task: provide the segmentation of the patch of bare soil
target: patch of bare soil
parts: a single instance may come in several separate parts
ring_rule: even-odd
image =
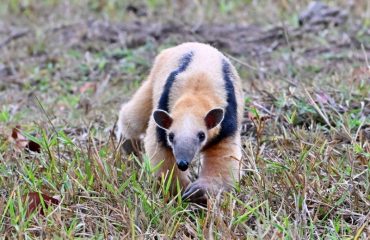
[[[278,24],[267,29],[254,25],[222,24],[204,24],[194,27],[174,21],[161,23],[138,21],[123,23],[115,23],[98,20],[90,20],[44,29],[45,39],[56,49],[82,49],[93,52],[98,50],[101,45],[117,44],[132,49],[138,48],[150,42],[154,42],[157,46],[167,43],[175,44],[187,41],[197,41],[209,43],[229,53],[231,58],[255,71],[254,79],[264,80],[266,72],[265,67],[274,72],[288,72],[288,64],[298,64],[303,61],[312,61],[318,68],[322,67],[329,68],[336,62],[367,61],[366,57],[370,52],[370,46],[363,45],[357,37],[360,30],[363,36],[370,36],[370,30],[363,30],[359,24],[346,24],[349,17],[347,11],[334,7],[330,7],[320,2],[313,2],[299,15],[299,23],[297,27],[288,26],[284,24]],[[29,29],[14,28],[0,24],[0,51],[13,42],[17,45],[22,45],[22,38],[36,38],[36,33]],[[41,64],[58,60],[48,52],[39,51],[24,57],[14,57],[14,62],[31,61],[35,59]],[[0,64],[0,77],[6,82],[22,85],[12,63],[6,65]],[[252,87],[258,91],[265,105],[257,107],[262,111],[270,115],[273,103],[277,100],[270,94],[254,85],[252,80]],[[289,56],[271,57],[275,52],[283,48],[289,49]],[[320,62],[315,61],[323,54],[332,60],[325,66],[320,66]],[[239,56],[245,59],[253,58],[255,63],[262,63],[257,68],[238,59]],[[321,44],[313,43],[312,36],[321,34],[324,41],[330,44]],[[299,82],[294,78],[283,79],[295,87]],[[369,109],[369,100],[365,99],[362,106],[365,110]],[[303,125],[307,116],[300,116],[299,122]],[[340,112],[346,111],[344,106],[338,106],[336,110]],[[247,130],[251,125],[250,121],[246,116],[246,122]],[[321,33],[329,30],[337,34],[323,34]],[[360,106],[347,106],[347,108],[360,108]],[[321,117],[317,115],[315,120],[322,121]],[[351,55],[345,55],[346,51],[350,51]]]
[[[223,49],[236,56],[240,55],[245,56],[260,56],[268,54],[282,46],[299,47],[299,41],[305,38],[307,34],[316,34],[329,28],[334,27],[340,27],[344,25],[348,18],[348,13],[344,10],[335,7],[331,7],[319,2],[313,2],[300,14],[298,27],[287,26],[283,23],[266,29],[254,25],[222,24],[204,24],[196,27],[183,24],[175,21],[171,22],[159,23],[137,21],[126,23],[113,23],[105,21],[95,20],[90,20],[69,25],[63,25],[45,30],[47,35],[57,42],[72,46],[82,45],[87,41],[94,41],[99,40],[109,44],[114,43],[121,43],[130,48],[140,47],[149,41],[153,41],[159,44],[166,42],[170,39],[173,43],[189,41],[199,41],[209,43],[219,48]],[[328,47],[323,47],[309,48],[305,50],[305,57],[311,57],[314,55],[332,51],[336,52],[338,48],[349,48],[361,49],[361,42],[355,37],[361,26],[353,25],[349,31],[343,32],[344,36],[331,41],[332,44]],[[6,33],[0,43],[0,49],[5,47],[11,42],[36,33],[28,29],[19,29],[7,28],[0,31]],[[370,35],[370,29],[363,34]],[[367,52],[370,48],[369,46],[364,46]]]

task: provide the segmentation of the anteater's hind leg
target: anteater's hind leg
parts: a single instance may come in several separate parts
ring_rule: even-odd
[[[234,182],[239,180],[241,176],[241,160],[242,154],[240,144],[240,138],[238,137],[230,137],[223,140],[217,144],[204,151],[202,154],[202,168],[198,179],[188,186],[182,198],[202,204],[206,203],[207,199],[206,194],[216,194],[221,191],[231,188]],[[235,135],[240,136],[240,132]]]
[[[144,141],[145,145],[145,150],[148,155],[150,159],[151,165],[153,167],[160,166],[155,173],[156,177],[160,179],[164,176],[168,180],[171,173],[173,170],[172,176],[171,183],[171,189],[173,194],[177,194],[176,184],[178,180],[182,191],[189,185],[190,181],[188,176],[190,171],[183,171],[179,170],[176,164],[176,161],[171,149],[165,147],[160,143],[158,141],[156,135],[156,126],[153,119],[151,119],[147,131]]]
[[[145,133],[152,111],[152,83],[149,79],[143,83],[141,87],[139,88],[130,101],[122,105],[119,115],[118,124],[117,122],[118,129],[117,136],[119,140],[122,136],[123,142],[123,146],[127,153],[135,152],[133,146],[137,145],[141,134]]]

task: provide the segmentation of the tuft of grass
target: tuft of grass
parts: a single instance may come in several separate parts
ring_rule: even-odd
[[[370,6],[368,1],[356,1],[356,5],[349,8],[349,22],[344,26],[330,27],[318,33],[308,33],[299,38],[286,39],[288,43],[261,44],[250,50],[256,55],[235,55],[235,64],[243,79],[246,115],[243,121],[243,166],[245,174],[233,191],[212,197],[205,210],[183,201],[180,195],[170,197],[171,172],[158,181],[152,174],[158,166],[150,166],[148,156],[127,156],[122,153],[113,133],[120,104],[128,99],[146,77],[156,54],[161,50],[180,42],[197,39],[198,27],[221,23],[252,24],[268,29],[281,22],[296,28],[298,14],[310,1],[272,0],[256,1],[245,0],[223,1],[180,1],[159,0],[143,1],[93,0],[45,1],[5,0],[0,3],[0,43],[11,33],[27,29],[32,31],[1,48],[0,80],[0,236],[5,239],[22,238],[71,239],[75,238],[118,239],[153,238],[168,239],[369,239],[370,177],[370,77],[368,73],[369,37],[368,31]],[[141,21],[143,29],[154,22],[167,23],[177,20],[188,26],[194,36],[190,40],[172,36],[157,36],[153,29],[149,29],[143,44],[126,44],[131,36],[120,36],[114,41],[109,38],[116,28],[135,26],[131,21]],[[36,211],[28,214],[29,206],[26,196],[32,193],[41,193],[60,200],[59,204],[53,205],[41,200],[43,215]],[[23,137],[40,145],[40,153],[23,149],[12,137],[12,128],[21,125]],[[365,48],[357,48],[357,43],[346,47],[347,36],[358,40]],[[347,8],[347,1],[325,2]],[[232,38],[221,50],[228,52],[233,45]],[[94,86],[83,90],[84,86]]]

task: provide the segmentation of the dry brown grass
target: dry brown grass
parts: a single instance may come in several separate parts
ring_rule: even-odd
[[[339,6],[348,12],[348,19],[337,27],[332,24],[304,31],[297,24],[298,14],[310,1],[249,1],[245,0],[225,1],[215,4],[210,1],[181,1],[187,9],[180,14],[178,4],[166,0],[138,1],[106,1],[102,0],[64,1],[49,0],[43,2],[16,0],[8,0],[0,4],[0,189],[0,238],[68,238],[213,239],[368,239],[370,235],[369,219],[370,199],[370,73],[368,60],[370,48],[370,7],[368,1],[357,1],[353,6],[346,1],[328,1],[329,6]],[[211,200],[207,210],[183,203],[178,196],[168,203],[166,185],[159,190],[155,190],[147,158],[143,155],[141,160],[121,154],[112,133],[120,104],[128,99],[148,73],[153,58],[161,49],[188,40],[208,41],[216,45],[231,56],[244,81],[246,114],[243,127],[244,159],[245,176],[232,193],[224,193]],[[41,192],[59,199],[60,203],[44,210],[44,216],[37,212],[27,214],[28,206],[21,200],[31,192]],[[41,153],[26,152],[11,136],[15,125],[21,125],[23,135],[41,145]],[[245,38],[254,40],[247,44]]]

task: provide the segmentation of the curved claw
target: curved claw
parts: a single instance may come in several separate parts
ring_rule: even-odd
[[[194,182],[194,183],[188,186],[188,187],[183,194],[182,197],[183,200],[188,201],[199,204],[199,205],[206,206],[207,204],[207,195],[206,188],[200,184],[196,182]]]

